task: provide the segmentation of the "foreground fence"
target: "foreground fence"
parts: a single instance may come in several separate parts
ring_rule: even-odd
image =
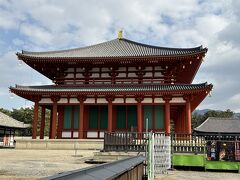
[[[145,152],[146,150],[147,137],[145,133],[126,132],[117,132],[111,133],[105,132],[104,137],[104,151],[128,151],[141,152]]]
[[[145,157],[141,156],[134,156],[136,157],[132,157],[125,159],[120,160],[105,164],[102,164],[97,166],[89,167],[82,169],[72,171],[64,172],[59,174],[44,178],[41,179],[44,180],[57,180],[55,179],[62,180],[66,179],[71,180],[75,180],[79,179],[84,180],[108,179],[110,180],[117,179],[122,180],[120,179],[137,180],[142,179],[144,176],[144,165]]]
[[[188,153],[201,154],[205,153],[206,147],[205,149],[206,142],[205,138],[203,135],[191,134],[172,134],[171,137],[171,139],[172,153]]]

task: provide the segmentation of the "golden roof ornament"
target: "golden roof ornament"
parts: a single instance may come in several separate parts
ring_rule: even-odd
[[[120,30],[118,33],[118,37],[119,41],[121,39],[123,39],[123,30]]]

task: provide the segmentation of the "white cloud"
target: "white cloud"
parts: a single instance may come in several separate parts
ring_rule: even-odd
[[[240,100],[240,93],[233,95],[229,100],[230,102],[235,104],[239,104]]]
[[[29,40],[30,42],[35,43],[35,44],[40,46],[43,45],[50,45],[54,42],[52,42],[53,38],[53,34],[52,34],[43,28],[42,27],[30,24],[22,23],[20,29],[20,34],[22,34],[26,36]]]
[[[27,66],[19,67],[14,54],[19,48],[27,50],[40,51],[53,50],[76,47],[93,44],[118,37],[116,32],[120,29],[124,29],[124,36],[130,39],[141,42],[160,46],[181,47],[191,47],[201,45],[205,46],[209,48],[206,58],[199,71],[194,82],[212,82],[214,85],[213,97],[207,99],[201,104],[200,108],[209,107],[217,109],[224,109],[231,108],[240,109],[238,103],[227,100],[239,93],[240,86],[238,82],[240,61],[239,60],[240,55],[239,50],[240,44],[239,33],[240,29],[239,22],[240,18],[239,1],[211,0],[213,1],[183,0],[152,0],[151,2],[147,0],[127,0],[117,1],[105,0],[101,1],[97,0],[91,0],[87,1],[81,0],[36,0],[8,1],[0,0],[0,32],[5,31],[14,30],[14,36],[8,41],[2,40],[0,46],[6,46],[0,50],[1,60],[0,71],[2,84],[7,90],[7,86],[17,83],[24,84],[35,84],[34,81],[40,84],[49,83],[48,80]],[[21,75],[16,78],[16,74]]]

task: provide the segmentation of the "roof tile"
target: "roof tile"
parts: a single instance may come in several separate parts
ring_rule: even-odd
[[[87,58],[92,57],[96,58],[113,57],[124,57],[147,56],[167,56],[184,55],[191,54],[199,52],[206,52],[207,50],[205,47],[203,50],[202,46],[197,47],[193,48],[171,48],[154,46],[143,44],[126,39],[122,38],[124,39],[116,39],[90,46],[80,48],[65,50],[56,51],[40,52],[36,52],[22,51],[22,53],[18,53],[18,55],[30,56],[31,57],[54,58]]]

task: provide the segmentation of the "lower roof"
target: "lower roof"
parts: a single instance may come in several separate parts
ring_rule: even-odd
[[[152,93],[157,94],[166,94],[175,93],[179,94],[184,93],[182,94],[190,92],[189,93],[201,91],[207,91],[207,94],[212,88],[212,84],[203,83],[201,84],[147,84],[125,85],[120,84],[112,85],[55,85],[33,86],[21,86],[17,85],[14,87],[10,87],[11,91],[17,94],[33,94],[38,95],[36,94],[42,95],[57,94],[61,95],[66,94],[122,94],[141,94],[139,93],[150,94]]]
[[[16,120],[9,116],[1,112],[0,113],[0,126],[2,127],[17,128],[27,128],[31,126],[28,124],[24,124],[24,122],[19,122],[21,121]]]
[[[205,121],[202,124],[196,128],[195,129],[196,132],[207,133],[240,133],[240,119],[230,118],[224,118],[214,117],[210,117]]]

